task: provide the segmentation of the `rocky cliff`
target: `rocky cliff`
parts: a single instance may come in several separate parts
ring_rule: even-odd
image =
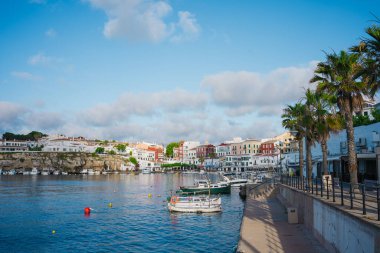
[[[98,155],[87,153],[40,152],[23,152],[21,153],[0,153],[0,167],[3,171],[12,169],[19,170],[30,170],[33,168],[66,171],[70,173],[78,173],[83,169],[91,169],[101,171],[108,169],[111,170],[120,170],[121,167],[128,165],[128,159],[125,158],[118,155]]]

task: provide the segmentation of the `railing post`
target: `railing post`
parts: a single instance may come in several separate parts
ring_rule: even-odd
[[[312,178],[311,182],[311,186],[312,194],[314,194],[314,187],[313,183],[314,179]],[[309,187],[310,187],[310,186],[309,185]]]
[[[329,185],[328,180],[329,180],[327,176],[326,178],[326,189],[327,199],[329,199]],[[323,181],[323,178],[322,179]]]
[[[297,178],[297,189],[300,189],[300,184],[299,179],[300,179],[298,175]]]
[[[343,207],[344,203],[343,192],[343,182],[342,180],[340,186],[341,184],[341,204]]]
[[[315,194],[318,195],[318,181],[316,176],[315,181]]]
[[[363,215],[366,215],[366,205],[365,200],[366,196],[365,192],[366,188],[365,190],[365,184],[363,184],[362,187],[362,197],[363,211]]]
[[[335,186],[334,177],[332,177],[332,188],[333,202],[335,202]]]
[[[377,188],[377,205],[378,217],[378,221],[380,221],[380,198],[379,194],[380,196],[379,191],[380,185],[378,185]]]
[[[350,183],[350,209],[353,209],[353,200],[352,195],[353,191],[352,187],[352,183]]]
[[[321,197],[323,197],[323,179],[321,176],[321,190],[320,188],[321,192]]]

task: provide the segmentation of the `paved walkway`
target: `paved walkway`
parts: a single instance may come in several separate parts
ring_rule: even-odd
[[[241,229],[241,235],[238,247],[238,252],[242,252],[246,253],[253,252],[255,253],[260,252],[273,252],[278,253],[282,252],[301,253],[318,253],[327,252],[313,236],[309,230],[307,230],[303,224],[288,224],[286,209],[273,194],[268,197],[260,197],[255,199],[252,197],[247,198]]]

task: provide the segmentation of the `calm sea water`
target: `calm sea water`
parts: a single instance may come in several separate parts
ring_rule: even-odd
[[[67,176],[24,176],[20,175],[12,176],[0,176],[0,252],[234,252],[239,238],[239,231],[244,205],[235,189],[231,195],[222,196],[223,212],[214,214],[172,214],[168,212],[166,204],[166,197],[180,185],[189,185],[193,183],[195,175],[187,174],[141,174],[139,175],[110,175],[88,176],[71,175]],[[83,210],[87,206],[93,209],[90,216],[86,217]],[[107,203],[112,203],[113,207],[109,208]],[[148,193],[152,193],[152,198],[148,198]]]

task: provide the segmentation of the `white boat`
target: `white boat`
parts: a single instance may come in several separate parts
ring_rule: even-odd
[[[31,172],[27,170],[25,170],[21,172],[23,173],[21,174],[26,175],[30,175]]]
[[[150,174],[151,173],[151,169],[149,168],[143,168],[142,170],[142,174]]]
[[[68,175],[68,172],[64,171],[62,171],[62,175]]]
[[[16,173],[17,172],[13,169],[12,169],[8,171],[4,171],[3,174],[4,175],[15,175]]]
[[[199,197],[193,196],[185,197],[171,196],[169,204],[168,202],[168,207],[169,211],[174,212],[197,213],[203,213],[218,212],[222,211],[221,201],[220,197],[213,198],[207,197]]]
[[[95,173],[93,169],[88,169],[87,173],[90,175],[94,175]]]
[[[248,179],[239,178],[231,179],[226,176],[224,176],[224,178],[231,186],[232,187],[238,187],[243,186],[250,182],[250,180]]]
[[[88,170],[86,169],[82,169],[80,172],[80,174],[87,174],[88,172]]]
[[[55,170],[53,173],[53,175],[60,175],[60,171],[59,170]]]
[[[38,174],[38,170],[35,168],[33,168],[30,173],[30,175],[37,175]]]
[[[100,171],[96,170],[94,172],[95,175],[100,175],[102,173]]]
[[[50,175],[50,171],[47,169],[43,169],[41,173],[41,175]]]

